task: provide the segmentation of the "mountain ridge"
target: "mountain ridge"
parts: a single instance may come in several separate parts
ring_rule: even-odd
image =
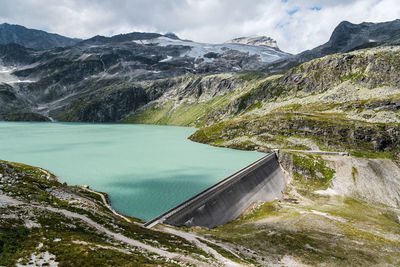
[[[111,37],[97,36],[72,46],[37,51],[15,44],[0,45],[0,120],[20,121],[46,121],[114,122],[190,126],[198,128],[190,140],[215,146],[265,152],[276,151],[279,162],[289,180],[282,200],[256,204],[236,220],[212,230],[198,227],[185,230],[157,225],[156,232],[141,227],[135,218],[126,218],[130,223],[111,212],[103,194],[84,187],[70,186],[58,182],[55,176],[40,168],[0,160],[0,207],[1,211],[0,244],[0,264],[8,266],[33,262],[50,254],[51,263],[58,262],[62,265],[93,265],[154,264],[174,266],[185,262],[192,265],[206,266],[235,265],[229,259],[240,264],[291,266],[296,265],[324,266],[371,265],[398,265],[400,257],[400,123],[400,40],[396,21],[378,25],[367,23],[358,25],[347,22],[340,23],[326,44],[293,56],[268,48],[238,43],[214,45],[191,42],[167,34],[133,33]],[[326,151],[341,153],[327,155]],[[261,56],[265,52],[265,62]]]
[[[347,21],[343,21],[334,29],[328,42],[313,49],[302,52],[296,56],[302,59],[302,61],[311,59],[309,57],[319,57],[330,54],[341,52],[350,52],[360,47],[364,48],[368,44],[372,47],[384,44],[390,41],[393,36],[398,36],[400,33],[400,19],[391,21],[378,23],[365,22],[358,24],[354,24]]]
[[[28,48],[32,48],[38,50],[44,50],[53,48],[57,47],[61,47],[74,45],[82,39],[72,38],[67,37],[57,34],[53,33],[49,33],[45,31],[27,28],[23,26],[4,23],[0,25],[0,44],[4,44],[15,43],[24,46]]]
[[[223,43],[229,43],[244,44],[258,46],[265,46],[275,48],[279,50],[276,40],[275,40],[270,37],[266,36],[252,35],[253,36],[243,37],[239,37],[229,40]]]

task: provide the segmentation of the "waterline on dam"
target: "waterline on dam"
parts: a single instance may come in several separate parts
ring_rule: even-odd
[[[45,168],[59,176],[60,181],[75,185],[89,184],[92,188],[109,194],[113,207],[121,213],[147,220],[155,217],[260,158],[266,154],[255,152],[243,151],[214,147],[193,142],[186,138],[197,129],[184,127],[118,124],[57,123],[0,122],[0,159],[25,163]]]

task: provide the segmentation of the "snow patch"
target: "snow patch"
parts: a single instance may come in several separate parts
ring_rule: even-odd
[[[210,52],[221,54],[228,49],[229,50],[235,50],[246,53],[249,53],[249,55],[259,55],[262,62],[271,62],[275,61],[280,58],[288,56],[288,54],[274,49],[270,47],[266,46],[257,46],[238,43],[211,44],[203,43],[191,42],[193,41],[179,40],[171,39],[167,37],[159,37],[154,39],[144,40],[133,40],[132,42],[143,45],[150,44],[156,44],[159,46],[167,46],[171,45],[174,46],[178,45],[183,46],[187,46],[191,48],[189,51],[181,56],[188,56],[196,58],[203,58],[204,55]]]
[[[55,267],[58,266],[58,262],[55,261],[56,256],[52,254],[47,251],[39,253],[36,252],[32,253],[29,259],[28,264],[20,264],[20,262],[24,259],[20,258],[17,263],[16,266],[18,267],[45,266]],[[43,243],[39,243],[37,249],[41,249],[43,247]]]
[[[321,195],[331,195],[329,196],[339,195],[336,191],[331,188],[329,188],[325,190],[318,190],[314,192]]]
[[[93,54],[87,53],[82,54],[79,58],[78,58],[74,61],[84,61],[85,60]]]
[[[35,81],[29,80],[21,80],[16,76],[11,73],[14,71],[18,69],[12,67],[8,67],[0,65],[0,83],[14,84],[17,83],[30,83]]]
[[[40,228],[41,226],[41,225],[33,221],[29,220],[25,220],[24,223],[26,228],[30,229],[33,228]]]
[[[159,61],[160,62],[166,62],[170,61],[173,57],[171,56],[166,56],[168,57]]]
[[[322,216],[336,221],[343,222],[347,222],[347,220],[343,218],[339,217],[332,216],[326,213],[317,211],[316,210],[312,210],[312,214],[313,212],[314,214]]]
[[[58,262],[55,261],[55,255],[52,254],[47,251],[37,254],[35,253],[32,253],[28,263],[29,264],[23,265],[19,263],[16,264],[17,267],[23,267],[30,266],[28,267],[39,266],[47,266],[54,267],[58,266]],[[21,258],[20,261],[22,260]]]
[[[309,266],[304,264],[303,264],[295,259],[293,256],[286,255],[280,260],[280,264],[282,264],[282,266],[289,266],[304,267]]]

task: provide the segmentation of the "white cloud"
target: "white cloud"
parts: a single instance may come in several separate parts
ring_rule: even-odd
[[[397,0],[305,0],[301,1],[293,0],[178,0],[115,0],[111,1],[77,0],[0,0],[0,22],[6,22],[18,24],[33,28],[38,28],[68,36],[86,38],[96,35],[108,35],[136,31],[174,32],[183,38],[212,43],[222,42],[235,37],[257,34],[270,36],[275,39],[282,50],[294,53],[309,49],[326,42],[336,25],[345,19],[356,24],[365,21],[378,22],[392,20],[400,18],[400,6]]]

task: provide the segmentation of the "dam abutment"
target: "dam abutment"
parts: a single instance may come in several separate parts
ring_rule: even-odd
[[[176,226],[202,226],[212,228],[226,223],[235,219],[243,213],[252,203],[260,201],[272,201],[281,199],[286,186],[284,174],[279,164],[277,154],[274,152],[265,156],[253,163],[226,178],[196,195],[184,202],[145,224],[146,227],[151,227],[160,222]]]

